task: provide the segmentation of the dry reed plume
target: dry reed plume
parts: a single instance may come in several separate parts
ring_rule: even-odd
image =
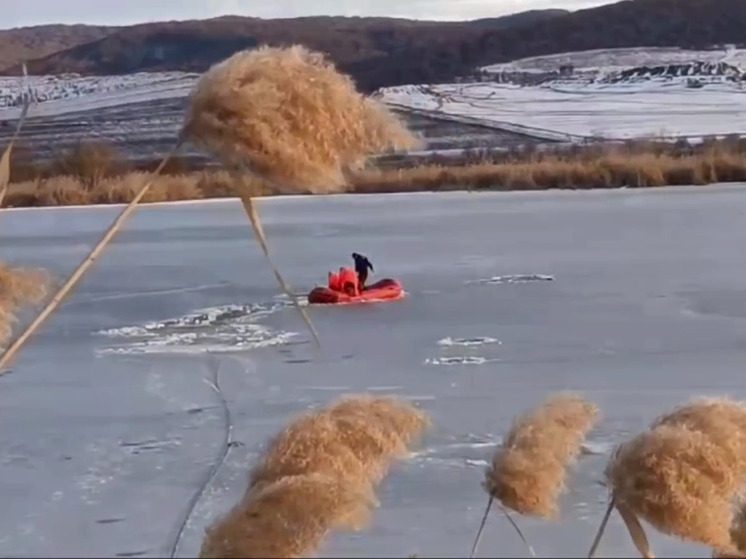
[[[405,457],[410,447],[430,424],[426,415],[409,404],[392,398],[364,396],[356,396],[343,399],[328,409],[327,415],[334,423],[340,438],[366,466],[372,481],[377,482],[385,476],[392,459]]]
[[[730,461],[728,450],[712,441],[707,434],[680,426],[662,425],[640,435],[619,447],[607,470],[607,477],[617,505],[622,505],[663,533],[704,544],[721,551],[732,548],[729,531],[732,519],[731,501],[741,486],[742,476]]]
[[[372,491],[371,482],[366,465],[345,442],[334,421],[325,414],[310,414],[296,420],[273,440],[263,460],[252,472],[250,478],[250,488],[272,483],[284,477],[314,473],[320,473],[356,486],[361,490]]]
[[[524,515],[553,519],[557,514],[559,494],[564,490],[568,466],[579,455],[583,440],[598,419],[599,411],[597,407],[578,396],[569,394],[557,394],[550,397],[536,409],[516,419],[504,442],[495,452],[492,463],[485,476],[484,487],[489,496],[488,505],[472,549],[472,557],[476,552],[493,500],[497,500],[502,506]],[[532,550],[515,523],[513,524],[533,555]]]
[[[183,132],[185,137],[210,150],[232,167],[248,165],[254,173],[275,183],[313,192],[328,192],[342,189],[345,183],[345,170],[357,167],[373,154],[417,145],[417,141],[398,120],[382,106],[358,93],[352,80],[339,72],[320,54],[299,46],[288,48],[262,48],[240,52],[211,68],[199,81],[193,93]]]
[[[408,448],[429,424],[425,415],[411,405],[392,398],[376,398],[365,396],[356,396],[342,399],[326,409],[306,414],[296,419],[271,441],[263,460],[251,473],[250,486],[274,481],[284,476],[315,472],[346,479],[363,487],[380,480],[391,460],[404,456]]]
[[[508,434],[503,444],[495,453],[491,466],[486,473],[485,488],[491,496],[507,507],[521,514],[545,518],[554,518],[557,514],[557,500],[564,487],[568,464],[578,456],[583,440],[598,418],[598,408],[577,396],[561,394],[551,397],[535,410],[517,419]]]
[[[299,416],[271,441],[260,463],[252,470],[247,491],[239,505],[206,532],[201,557],[300,557],[316,551],[327,534],[334,529],[361,529],[371,507],[377,504],[373,488],[385,475],[392,461],[404,456],[429,423],[426,415],[411,405],[392,398],[360,396],[351,396],[343,399],[324,409]]]
[[[16,319],[17,314],[23,306],[37,304],[46,297],[50,284],[50,277],[44,270],[11,267],[0,262],[0,348],[11,338],[12,326]]]
[[[726,399],[699,399],[683,406],[655,420],[648,431],[619,446],[607,467],[606,474],[612,495],[609,512],[614,505],[622,514],[638,549],[645,556],[653,556],[636,516],[643,518],[661,532],[710,546],[719,554],[730,555],[734,550],[729,529],[733,523],[732,502],[740,494],[746,474],[746,407],[741,403]],[[596,548],[604,527],[603,522],[591,551]],[[637,525],[629,526],[631,518]]]
[[[251,558],[281,558],[304,557],[316,552],[330,531],[338,529],[359,530],[364,527],[369,514],[370,506],[367,495],[359,493],[354,486],[342,480],[316,473],[284,477],[249,494],[224,518],[206,531],[200,555],[204,558],[242,557]]]

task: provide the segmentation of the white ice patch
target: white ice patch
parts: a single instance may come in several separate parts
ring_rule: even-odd
[[[454,356],[450,357],[430,358],[425,360],[425,365],[446,366],[471,365],[474,366],[483,365],[492,362],[497,361],[497,359],[488,359],[483,357],[471,356]]]
[[[465,465],[472,467],[485,468],[490,466],[490,463],[486,460],[477,460],[465,459],[464,461]]]
[[[104,355],[170,354],[190,354],[239,352],[288,344],[298,334],[290,332],[275,333],[268,329],[257,326],[253,332],[245,334],[238,331],[234,334],[208,335],[186,334],[172,334],[161,338],[138,342],[134,342],[128,345],[114,346],[99,350],[99,354]]]
[[[591,441],[589,440],[582,444],[581,449],[582,454],[587,455],[596,456],[610,454],[614,446],[614,443],[607,441]]]
[[[486,285],[503,284],[513,284],[539,282],[554,281],[555,277],[550,275],[536,274],[520,274],[516,275],[509,275],[497,276],[490,278],[478,280],[478,283]]]
[[[135,326],[128,326],[100,331],[95,334],[114,339],[122,340],[122,342],[99,350],[100,354],[108,355],[159,354],[194,354],[208,352],[222,353],[243,351],[288,344],[297,334],[292,332],[277,331],[259,322],[266,317],[287,307],[288,302],[276,301],[268,304],[230,305],[199,310],[184,316]]]
[[[79,304],[87,304],[126,299],[142,298],[147,297],[156,297],[165,295],[178,294],[197,292],[220,288],[230,285],[228,281],[219,283],[207,284],[187,287],[153,290],[145,290],[115,293],[103,295],[94,295],[87,297],[82,297],[75,300],[74,303]]]
[[[300,390],[307,391],[334,392],[343,392],[352,390],[351,386],[334,386],[331,385],[327,386],[303,386],[299,387]]]
[[[404,387],[395,385],[390,386],[370,386],[366,388],[366,391],[371,392],[395,392],[403,390]]]
[[[447,337],[437,342],[439,346],[446,347],[476,347],[489,344],[495,344],[500,345],[503,343],[494,338],[488,337],[455,338]]]
[[[449,441],[441,442],[409,454],[408,460],[415,464],[449,468],[481,468],[488,467],[495,450],[503,444],[503,438],[496,434],[485,433],[480,435],[469,434],[451,437]],[[605,441],[586,441],[582,446],[582,455],[587,456],[603,456],[609,454],[613,448],[613,443]]]
[[[448,442],[435,445],[411,454],[409,458],[413,463],[452,468],[477,467],[481,468],[489,465],[489,459],[500,438],[489,435],[480,436],[469,434],[460,436]]]
[[[467,454],[473,451],[477,451],[482,452],[478,449],[489,448],[493,448],[499,443],[499,439],[495,441],[471,442],[460,442],[436,446],[428,448],[412,453],[411,458],[416,458],[432,456],[444,454]]]

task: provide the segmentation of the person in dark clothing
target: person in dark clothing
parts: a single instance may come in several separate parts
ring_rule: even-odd
[[[375,273],[372,263],[364,256],[353,252],[352,257],[355,263],[355,271],[358,277],[359,289],[361,292],[365,287],[365,283],[367,280],[369,268],[371,272]]]

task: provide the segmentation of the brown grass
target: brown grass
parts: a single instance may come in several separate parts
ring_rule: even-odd
[[[12,327],[16,319],[17,314],[23,306],[37,304],[47,295],[50,284],[50,277],[44,270],[13,267],[0,263],[0,348],[6,343],[12,334]]]
[[[649,431],[643,433],[618,448],[607,469],[606,476],[617,501],[664,533],[701,543],[719,550],[732,549],[729,531],[733,516],[731,501],[741,487],[743,479],[740,463],[732,460],[732,450],[710,437],[708,432],[692,429],[675,419],[665,421]],[[730,428],[718,425],[718,429]]]
[[[491,496],[498,500],[505,506],[521,514],[545,518],[557,517],[558,498],[564,487],[568,466],[578,455],[585,436],[595,423],[599,412],[596,406],[575,395],[559,394],[549,398],[537,409],[518,418],[514,423],[503,444],[495,453],[491,466],[486,473],[485,488]]]
[[[297,476],[284,477],[249,494],[223,519],[208,529],[202,545],[200,557],[207,558],[241,557],[250,558],[277,558],[306,557],[316,552],[329,532],[336,529],[359,530],[365,526],[370,510],[367,496],[358,492],[355,487],[342,480],[316,473]]]
[[[213,152],[230,166],[245,164],[255,173],[273,182],[315,192],[328,192],[342,189],[345,184],[345,171],[358,167],[371,155],[388,150],[415,146],[417,142],[401,123],[382,106],[358,93],[350,77],[339,73],[323,55],[299,46],[288,48],[262,48],[240,52],[213,67],[202,76],[193,93],[184,128],[184,136]]]
[[[60,155],[54,160],[46,171],[47,176],[73,176],[88,188],[92,188],[106,178],[122,174],[129,170],[127,162],[117,150],[109,144],[104,142],[94,142],[86,141],[78,144]]]
[[[55,206],[128,203],[133,199],[148,179],[154,179],[153,184],[144,197],[143,203],[163,202],[236,196],[236,179],[224,171],[203,171],[182,175],[161,175],[154,178],[143,172],[131,172],[121,176],[105,178],[90,187],[75,176],[58,176],[11,184],[7,195],[7,205],[13,207]],[[257,195],[271,194],[267,186],[256,180],[248,179],[250,187]]]
[[[529,161],[510,161],[503,163],[478,163],[465,166],[422,166],[404,169],[363,171],[348,176],[348,190],[361,193],[436,190],[474,189],[494,190],[585,189],[589,188],[648,187],[671,185],[700,185],[716,182],[746,181],[746,156],[723,148],[687,155],[601,152],[594,156],[579,154],[576,159],[565,159],[555,156]],[[106,176],[92,183],[78,175],[42,177],[10,184],[6,205],[16,207],[124,203],[130,201],[147,175],[142,172],[133,171],[118,176]],[[236,178],[225,171],[207,170],[159,176],[144,199],[146,203],[236,196]],[[273,195],[293,192],[293,188],[275,184],[271,185],[254,178],[243,178],[250,182],[253,195]]]
[[[746,156],[739,153],[721,153],[716,151],[687,155],[657,154],[617,154],[612,151],[591,158],[556,155],[529,161],[517,161],[502,163],[477,163],[465,166],[447,166],[427,165],[406,169],[371,170],[356,174],[351,180],[352,189],[357,192],[374,192],[465,189],[517,190],[610,188],[631,187],[653,187],[683,185],[701,185],[715,182],[746,181]]]

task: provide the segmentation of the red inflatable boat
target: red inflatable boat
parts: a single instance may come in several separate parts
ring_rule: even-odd
[[[359,303],[380,302],[401,299],[404,295],[403,287],[398,281],[391,279],[383,279],[368,286],[356,295],[351,295],[343,291],[332,290],[331,288],[320,286],[313,289],[308,296],[308,300],[310,304],[346,304]]]

